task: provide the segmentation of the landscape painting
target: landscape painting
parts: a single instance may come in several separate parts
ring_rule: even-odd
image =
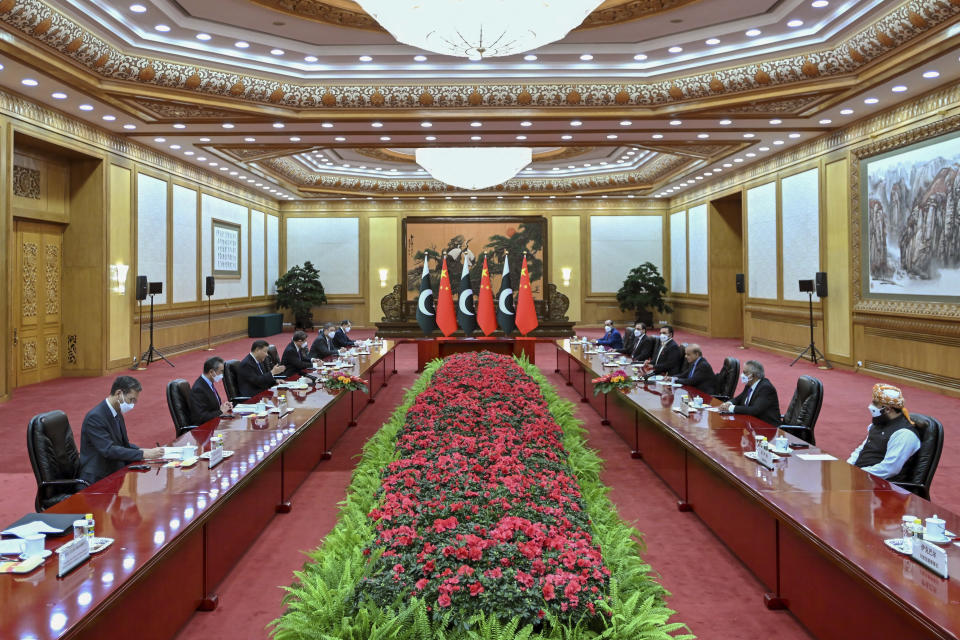
[[[403,228],[404,237],[403,268],[406,275],[405,282],[406,300],[415,300],[419,289],[425,251],[429,253],[429,267],[434,290],[438,287],[440,272],[440,255],[447,251],[447,263],[454,295],[459,292],[464,256],[469,256],[471,261],[470,280],[474,292],[479,292],[483,255],[487,256],[493,292],[498,293],[506,259],[509,255],[510,278],[514,291],[518,290],[523,254],[527,254],[532,293],[535,299],[543,299],[546,258],[546,218],[533,216],[482,218],[453,217],[435,218],[411,217],[404,219]]]
[[[865,236],[863,261],[867,293],[901,297],[912,296],[960,297],[960,149],[956,133],[862,160],[861,172],[863,188],[862,201]]]

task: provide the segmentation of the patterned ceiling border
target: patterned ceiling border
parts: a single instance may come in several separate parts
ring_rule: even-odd
[[[354,3],[337,3],[321,0],[249,0],[255,4],[299,18],[333,25],[382,32],[386,32],[373,18]],[[577,29],[592,28],[612,25],[635,20],[691,4],[700,0],[617,0],[603,4],[612,6],[601,7],[591,13]]]
[[[102,78],[257,104],[269,104],[297,109],[381,109],[518,107],[601,107],[660,106],[717,96],[726,96],[798,84],[806,88],[812,81],[849,75],[924,34],[940,27],[960,14],[960,0],[909,0],[835,47],[779,59],[757,62],[708,73],[648,83],[620,84],[588,83],[531,84],[363,86],[303,85],[132,55],[120,51],[40,0],[0,0],[0,20],[10,29],[42,43]]]

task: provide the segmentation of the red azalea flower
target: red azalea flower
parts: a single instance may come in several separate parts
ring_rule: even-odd
[[[545,600],[549,601],[555,598],[555,590],[553,584],[549,582],[546,582],[543,587],[542,590]]]
[[[479,594],[484,592],[484,587],[479,582],[475,582],[470,585],[469,591],[471,596],[478,596]]]
[[[449,607],[451,604],[451,600],[449,596],[445,594],[439,596],[437,600],[437,604],[442,607]]]

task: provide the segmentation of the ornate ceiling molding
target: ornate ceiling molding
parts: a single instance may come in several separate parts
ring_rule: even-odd
[[[589,146],[570,146],[561,147],[533,153],[533,161],[549,161],[553,162],[580,157],[594,151],[597,147]],[[369,158],[389,162],[397,162],[416,163],[415,154],[391,148],[354,148],[353,151],[358,154]]]
[[[834,47],[793,56],[757,62],[706,73],[642,83],[570,83],[492,84],[352,85],[299,84],[129,54],[119,50],[40,0],[1,0],[0,23],[17,34],[45,45],[100,78],[158,90],[176,91],[178,96],[228,100],[248,107],[267,105],[328,113],[353,110],[525,108],[657,108],[709,100],[754,95],[761,91],[782,93],[790,87],[808,94],[816,84],[847,77],[882,59],[888,62],[892,52],[953,21],[960,13],[960,0],[909,0]]]

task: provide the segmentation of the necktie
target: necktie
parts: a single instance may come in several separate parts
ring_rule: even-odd
[[[636,341],[633,351],[632,356],[635,356],[643,339],[646,336],[640,336]]]
[[[211,383],[211,387],[213,390],[215,394],[217,401],[218,405],[222,405],[221,399],[217,390],[214,384]]]
[[[692,366],[688,378],[692,378],[699,360],[699,357],[693,364]]]
[[[746,399],[745,406],[749,406],[750,404],[755,387],[751,387],[749,391]]]
[[[258,362],[255,358],[256,365],[257,363],[258,370],[261,375],[264,373],[259,361]]]

